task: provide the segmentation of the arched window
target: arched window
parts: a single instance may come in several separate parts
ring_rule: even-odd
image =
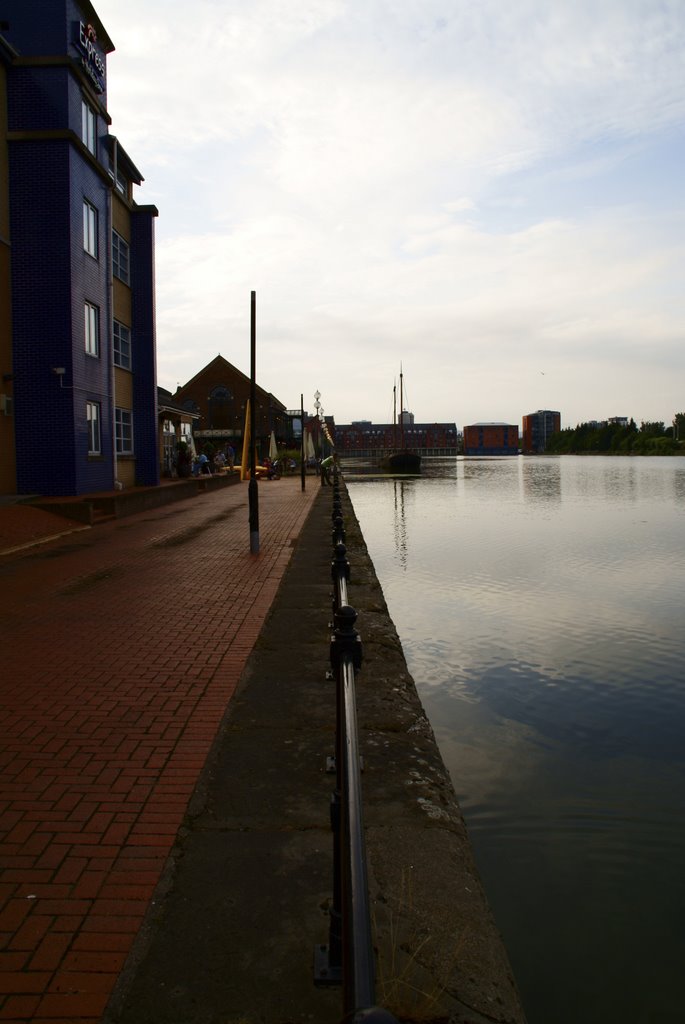
[[[210,400],[224,401],[228,401],[232,399],[232,394],[228,388],[222,385],[218,385],[212,389],[209,396]]]

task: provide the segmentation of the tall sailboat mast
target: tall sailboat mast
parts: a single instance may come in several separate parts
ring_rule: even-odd
[[[397,446],[397,390],[396,383],[393,387],[393,447],[381,461],[382,467],[392,473],[400,473],[406,475],[419,475],[421,467],[421,455],[405,447],[404,424],[404,418],[403,372],[401,363],[400,368],[400,408],[399,412],[400,444]]]
[[[404,430],[403,407],[403,378],[402,365],[401,363],[400,374],[400,418],[399,416],[400,424],[400,435],[401,447],[404,448]]]

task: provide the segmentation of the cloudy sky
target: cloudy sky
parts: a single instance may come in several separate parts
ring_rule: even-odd
[[[115,134],[146,178],[136,200],[157,205],[158,379],[172,391],[219,353],[249,374],[250,291],[257,291],[258,381],[289,407],[313,408],[314,390],[336,421],[392,419],[392,387],[403,364],[407,405],[419,421],[520,421],[523,414],[545,407],[560,410],[563,426],[616,414],[667,421],[685,408],[685,2],[678,0],[192,0],[93,0],[117,50],[108,59],[108,103]]]

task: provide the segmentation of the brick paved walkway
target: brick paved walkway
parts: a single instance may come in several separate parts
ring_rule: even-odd
[[[143,918],[217,730],[274,597],[296,540],[320,487],[313,477],[302,494],[299,477],[260,484],[260,556],[250,556],[246,483],[65,537],[24,556],[0,560],[1,741],[0,748],[0,1020],[56,1024],[98,1022]]]

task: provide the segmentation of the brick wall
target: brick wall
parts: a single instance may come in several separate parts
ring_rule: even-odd
[[[465,426],[463,431],[464,443],[464,455],[517,455],[519,450],[518,439],[518,426],[507,424],[476,424]]]

